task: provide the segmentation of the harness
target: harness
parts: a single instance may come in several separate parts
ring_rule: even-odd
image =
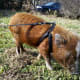
[[[40,39],[38,43],[38,45],[46,38],[48,37],[49,48],[48,52],[51,53],[52,51],[52,34],[51,33],[55,27],[56,24],[54,23],[52,23],[52,25],[48,30]]]
[[[51,33],[55,27],[56,24],[53,22],[39,22],[41,23],[37,23],[27,24],[22,24],[10,25],[7,26],[17,26],[21,25],[19,26],[23,25],[21,26],[28,25],[33,25],[31,26],[39,25],[48,24],[52,24],[52,25],[48,30],[45,34],[44,32],[44,35],[39,39],[41,40],[39,40],[37,45],[39,45],[44,39],[48,37],[49,48],[48,52],[51,53],[52,51],[52,34]]]

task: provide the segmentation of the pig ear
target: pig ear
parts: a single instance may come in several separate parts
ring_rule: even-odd
[[[61,46],[59,45],[64,45],[68,42],[59,34],[55,34],[55,44],[59,47]]]

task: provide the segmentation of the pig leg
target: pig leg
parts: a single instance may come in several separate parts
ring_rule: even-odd
[[[51,65],[51,60],[48,52],[47,54],[46,52],[41,50],[41,52],[40,52],[43,57],[45,60],[46,66],[49,70],[53,70],[52,66]]]
[[[17,48],[16,46],[16,51],[17,55],[22,54],[24,52],[26,52],[26,50],[24,49],[22,44],[20,43],[18,43],[16,44]]]
[[[17,55],[21,55],[19,54],[23,52],[22,51],[20,43],[16,41],[16,51]]]
[[[19,35],[18,34],[14,34],[15,41],[16,45],[16,51],[17,55],[18,55],[26,51],[23,47],[22,43],[20,42]]]
[[[20,47],[18,46],[17,45],[16,49],[17,57],[20,53]]]
[[[52,66],[51,65],[50,59],[48,58],[46,59],[45,60],[46,66],[49,70],[53,70]]]
[[[20,46],[19,35],[15,33],[12,35],[14,36],[14,40],[16,44],[16,51],[18,57],[21,52],[21,47]]]
[[[42,55],[45,60],[46,66],[49,70],[53,70],[52,65],[51,67],[51,62],[50,53],[48,53],[48,45],[45,44],[45,42],[42,42],[38,48],[41,55],[41,57]]]
[[[22,52],[26,52],[26,50],[24,48],[22,44],[20,45]]]

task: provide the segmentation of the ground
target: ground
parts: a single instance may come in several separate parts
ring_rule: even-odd
[[[54,66],[53,65],[54,70],[52,71],[47,70],[47,69],[45,65],[44,61],[41,57],[41,60],[37,60],[36,57],[38,53],[39,52],[35,49],[27,49],[26,48],[27,52],[22,54],[19,56],[17,56],[15,51],[15,47],[13,48],[11,48],[7,50],[6,49],[4,53],[0,55],[1,63],[0,65],[2,66],[0,70],[0,73],[2,73],[0,76],[0,80],[53,80],[54,78],[54,80],[58,79],[56,80],[63,78],[61,77],[65,77],[65,79],[67,79],[67,75],[66,77],[65,74],[69,74],[69,72],[65,70],[58,64],[54,61],[52,61]]]
[[[17,56],[15,50],[16,52],[16,48],[14,43],[13,38],[8,28],[9,27],[4,27],[0,26],[0,80],[78,80],[80,79],[79,75],[75,76],[77,75],[71,75],[68,70],[65,69],[60,66],[56,61],[52,60],[53,71],[50,71],[46,68],[44,59],[42,58],[39,60],[36,59],[36,58],[38,54],[37,48],[36,50],[35,48],[25,45],[24,46],[27,51],[27,52],[22,54],[19,56]],[[35,14],[38,16],[43,18],[47,21],[52,22],[56,22],[56,24],[58,24],[64,27],[65,27],[65,28],[78,33],[79,35],[80,31],[80,21],[78,20],[74,20],[62,18],[56,17],[52,15],[47,15]],[[10,19],[10,15],[8,16],[3,17],[1,13],[0,22],[0,24],[8,24]]]

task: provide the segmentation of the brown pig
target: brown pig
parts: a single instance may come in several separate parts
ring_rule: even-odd
[[[46,22],[42,19],[27,13],[16,13],[13,17],[12,15],[9,25],[14,25],[16,26],[10,26],[9,28],[11,32],[14,37],[16,44],[17,48],[16,49],[17,54],[19,54],[24,51],[25,51],[23,47],[23,45],[24,43],[28,45],[32,46],[36,48],[38,48],[39,52],[40,52],[38,58],[41,56],[43,56],[43,59],[44,57],[46,63],[46,67],[50,70],[52,70],[52,68],[50,60],[50,56],[49,56],[51,53],[49,53],[49,47],[48,38],[46,38],[38,45],[37,45],[40,39],[47,31],[47,30],[52,26],[48,24],[38,25],[16,25],[18,24],[30,24],[35,23]],[[79,68],[80,60],[79,61],[80,53],[80,40],[79,36],[73,33],[68,30],[64,29],[64,28],[57,25],[56,25],[54,29],[51,33],[52,34],[52,57],[60,64],[64,67],[68,69],[69,69],[70,72],[74,74],[79,74],[79,70],[78,72]]]

